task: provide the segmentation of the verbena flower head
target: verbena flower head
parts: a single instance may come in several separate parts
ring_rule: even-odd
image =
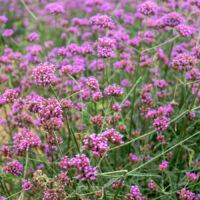
[[[41,123],[43,128],[46,130],[50,131],[57,130],[60,128],[63,123],[63,112],[60,103],[54,98],[50,98],[46,100],[44,100],[40,103],[39,114],[40,119],[39,119]]]
[[[54,67],[53,65],[46,62],[43,64],[39,64],[35,69],[34,67],[32,75],[36,84],[44,87],[49,85],[53,83],[54,82],[56,78],[54,72]]]
[[[164,159],[161,164],[159,166],[160,171],[166,171],[166,170],[168,166],[168,161],[164,161]]]
[[[95,92],[95,94],[94,92],[92,96],[95,101],[100,101],[103,97],[102,93],[100,92]]]
[[[196,62],[197,62],[195,58],[196,57],[194,57],[188,53],[184,53],[177,55],[172,61],[172,65],[173,69],[181,71],[188,71],[195,67],[196,66]]]
[[[176,26],[176,29],[179,34],[183,37],[184,37],[188,38],[193,36],[195,33],[196,32],[194,28],[190,26],[183,24],[178,24],[180,25]]]
[[[114,96],[119,97],[123,95],[123,88],[122,88],[118,85],[112,84],[114,85],[110,85],[104,89],[104,92],[106,96]]]
[[[148,184],[148,188],[151,190],[156,192],[157,190],[158,192],[158,186],[151,180]]]
[[[106,138],[107,138],[109,142],[116,145],[120,145],[124,143],[122,139],[123,139],[123,135],[122,135],[114,129],[113,128],[111,129],[105,129],[107,130],[102,133]]]
[[[114,27],[114,23],[111,17],[106,15],[98,15],[91,17],[89,20],[90,24],[95,25],[96,25],[101,28],[106,28],[113,29]]]
[[[163,27],[169,26],[170,27],[175,27],[179,25],[180,24],[184,23],[184,19],[180,14],[175,12],[170,12],[172,13],[169,13],[165,15],[160,19],[158,21],[158,26]]]
[[[39,37],[38,33],[34,32],[33,32],[29,34],[27,40],[30,42],[35,42],[39,41]]]
[[[169,125],[170,119],[164,116],[160,116],[162,117],[156,117],[158,118],[154,119],[154,121],[153,125],[157,131],[163,131],[167,129]]]
[[[137,156],[131,153],[130,153],[128,157],[128,158],[131,162],[133,164],[139,163],[138,162],[142,159]]]
[[[3,32],[3,36],[6,37],[11,37],[14,33],[15,32],[11,29],[7,29]]]
[[[180,192],[177,192],[177,194],[178,194],[180,199],[183,200],[198,200],[199,198],[199,196],[198,196],[194,193],[189,190],[186,190],[186,188],[182,188]]]
[[[31,148],[38,147],[41,143],[41,141],[38,135],[30,130],[23,128],[21,132],[15,134],[13,138],[14,148],[17,154],[20,155],[25,155],[30,149]]]
[[[12,174],[15,176],[19,176],[22,175],[23,167],[23,166],[18,160],[14,160],[14,161],[7,163],[6,166],[5,166],[1,169],[7,174],[11,173]]]
[[[125,197],[126,199],[133,200],[142,200],[142,193],[140,191],[139,187],[136,185],[132,186],[131,186],[130,190],[130,194],[129,192]]]
[[[77,155],[69,161],[70,165],[71,166],[76,169],[76,173],[77,173],[76,179],[81,179],[82,181],[89,180],[93,181],[96,180],[95,174],[96,175],[98,171],[95,166],[94,168],[91,167],[89,158],[84,154],[81,155]]]
[[[101,127],[103,124],[104,120],[103,116],[102,116],[99,114],[95,116],[91,116],[90,119],[90,120],[93,125]]]
[[[191,53],[191,55],[198,59],[200,59],[200,45],[193,47]]]
[[[30,181],[30,179],[26,180],[27,179],[23,179],[21,181],[22,183],[22,187],[24,192],[29,191],[33,186],[33,185]]]
[[[0,15],[0,22],[5,23],[7,22],[8,18],[7,17],[2,15],[1,17]]]
[[[44,191],[44,195],[43,200],[55,200],[59,199],[59,196],[56,190],[57,189],[46,189],[48,190]]]
[[[108,144],[108,139],[102,134],[97,135],[95,134],[91,134],[89,137],[89,138],[83,140],[84,146],[82,146],[83,149],[92,151],[93,154],[98,158],[102,158],[104,155],[106,158],[107,154],[104,153],[109,149],[107,142]]]
[[[138,12],[144,15],[155,15],[157,13],[158,7],[153,1],[147,1],[143,3],[138,6],[137,11]]]
[[[186,172],[187,179],[190,181],[194,182],[199,178],[199,174],[192,173],[188,172]]]
[[[115,47],[115,41],[112,39],[108,37],[102,37],[104,38],[99,38],[98,42],[98,46],[97,50],[98,52],[98,56],[102,58],[114,58],[115,54],[114,56],[114,51],[113,51]]]
[[[93,77],[89,77],[88,80],[87,85],[90,87],[88,88],[92,88],[90,89],[94,91],[99,91],[100,90],[99,87],[99,82],[98,81],[95,77],[91,76]]]
[[[8,103],[13,103],[17,98],[19,94],[19,91],[16,87],[16,89],[6,89],[2,96],[2,98],[3,102]]]
[[[64,13],[64,7],[58,3],[51,3],[47,4],[45,8],[46,8],[47,11],[51,14],[59,14]]]

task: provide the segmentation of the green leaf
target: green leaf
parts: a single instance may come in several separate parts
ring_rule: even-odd
[[[142,177],[162,177],[159,175],[152,174],[146,173],[131,173],[127,175],[129,176]]]

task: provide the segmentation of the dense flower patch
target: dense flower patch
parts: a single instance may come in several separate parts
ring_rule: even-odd
[[[27,200],[60,200],[127,199],[134,200],[161,199],[200,200],[200,64],[200,0],[194,0],[59,0],[55,1],[47,0],[0,0],[0,139],[0,200],[10,199]]]

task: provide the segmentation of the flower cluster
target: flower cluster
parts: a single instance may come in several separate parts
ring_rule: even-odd
[[[46,5],[46,10],[51,14],[57,14],[64,13],[64,9],[63,6],[57,3],[51,3]]]
[[[85,157],[87,156],[83,154],[81,155],[77,155],[69,161],[70,165],[71,166],[76,169],[76,173],[77,173],[76,179],[81,179],[82,181],[89,180],[93,181],[96,180],[95,174],[96,175],[98,171],[95,166],[94,168],[93,166],[93,169],[90,164],[90,161],[88,157]]]
[[[83,149],[92,151],[93,154],[98,158],[100,158],[104,156],[105,157],[107,156],[106,152],[109,148],[107,142],[108,144],[108,140],[103,134],[95,135],[97,134],[92,134],[89,136],[90,137],[83,140],[84,146],[82,146]]]
[[[197,195],[189,190],[186,190],[186,188],[182,188],[180,192],[177,192],[177,193],[179,196],[180,200],[199,200],[200,199],[200,195]]]
[[[156,117],[158,118],[154,119],[154,121],[153,125],[157,131],[163,131],[167,129],[169,125],[170,119],[164,116],[160,116],[162,117]]]
[[[166,170],[168,166],[168,161],[164,161],[164,159],[161,164],[159,166],[160,171],[166,171]]]
[[[113,21],[110,16],[104,15],[98,15],[91,17],[89,21],[90,23],[90,24],[98,26],[100,28],[106,28],[113,29],[114,27],[115,26]]]
[[[104,92],[106,96],[114,96],[119,97],[123,95],[123,88],[122,88],[118,85],[112,84],[114,85],[110,85],[104,89]]]
[[[91,164],[90,166],[90,161],[88,157],[84,154],[80,155],[77,155],[74,157],[70,159],[66,156],[63,157],[61,162],[59,163],[58,164],[59,167],[67,171],[67,170],[71,170],[72,168],[76,169],[76,175],[77,173],[76,179],[81,179],[82,181],[89,180],[93,181],[97,179],[96,178],[95,176],[98,172],[98,171],[95,166],[92,168]]]
[[[7,163],[6,166],[5,166],[1,169],[7,174],[11,173],[12,174],[15,176],[19,176],[22,175],[23,167],[23,166],[18,160],[14,160],[14,161]]]
[[[33,185],[30,181],[30,179],[26,180],[24,179],[20,180],[22,181],[22,187],[24,192],[29,191],[33,186]]]
[[[37,67],[33,69],[33,73],[32,75],[36,84],[41,86],[45,86],[44,87],[49,85],[53,83],[54,83],[54,82],[56,78],[54,72],[54,67],[53,65],[46,62],[43,64],[41,64],[37,66]]]
[[[180,54],[173,59],[172,64],[173,69],[181,71],[188,71],[195,67],[196,65],[196,59],[194,57],[187,53],[182,53],[184,54]]]
[[[23,128],[21,132],[15,134],[13,138],[14,148],[17,155],[23,155],[31,149],[29,148],[32,148],[40,146],[41,142],[41,141],[38,135],[30,130]]]
[[[125,197],[127,199],[132,200],[136,200],[141,199],[141,200],[145,198],[142,197],[142,193],[140,191],[139,187],[136,185],[132,186],[131,186],[130,190],[130,194],[129,192]]]
[[[148,184],[148,188],[151,190],[156,192],[157,190],[158,192],[158,186],[151,180]]]
[[[145,2],[139,5],[137,11],[142,14],[145,15],[155,15],[157,13],[158,7],[153,1],[145,1]]]
[[[54,98],[51,98],[41,101],[39,111],[39,116],[40,124],[41,122],[43,128],[48,131],[58,130],[61,126],[63,123],[63,112],[60,103]]]

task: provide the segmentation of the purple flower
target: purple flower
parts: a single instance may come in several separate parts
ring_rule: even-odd
[[[122,140],[123,136],[124,135],[122,135],[114,129],[105,129],[107,130],[102,133],[102,134],[107,138],[109,142],[116,145],[120,145],[124,143]]]
[[[28,191],[29,190],[33,187],[33,184],[31,184],[30,179],[26,180],[27,179],[23,179],[21,180],[22,184],[22,187],[24,192]]]
[[[158,187],[151,179],[150,182],[148,184],[148,188],[153,191],[158,191]]]
[[[39,37],[38,33],[34,32],[33,32],[29,34],[27,40],[30,42],[35,42],[39,41]]]
[[[190,181],[194,182],[199,178],[199,174],[192,173],[188,172],[186,172],[187,179]]]
[[[193,47],[191,53],[191,55],[198,59],[200,59],[200,45]]]
[[[153,125],[157,131],[163,131],[167,129],[168,128],[170,119],[164,116],[160,116],[162,117],[156,117],[158,118],[154,119],[154,121]]]
[[[29,151],[31,147],[32,148],[37,147],[41,144],[41,141],[38,135],[30,130],[23,128],[21,132],[15,134],[13,138],[14,148],[17,154],[20,155],[24,155],[26,151]]]
[[[14,160],[14,161],[7,163],[5,167],[2,168],[3,171],[7,174],[11,173],[12,174],[15,176],[19,176],[22,175],[23,167],[23,166],[18,160]]]
[[[7,22],[8,18],[5,16],[0,16],[0,22],[5,23]]]
[[[106,96],[114,96],[119,97],[123,95],[123,88],[122,88],[118,85],[112,84],[114,85],[110,85],[104,89],[104,92]]]
[[[95,77],[91,76],[92,77],[88,77],[88,81],[87,84],[91,90],[95,91],[99,91],[100,89],[99,90],[99,85],[98,81]]]
[[[76,169],[76,173],[77,173],[76,179],[81,179],[82,181],[89,180],[93,181],[97,179],[96,178],[95,176],[98,172],[98,171],[95,166],[94,168],[91,167],[89,158],[84,154],[80,155],[77,155],[73,158],[69,160],[69,162],[70,166],[71,166]]]
[[[184,37],[188,38],[193,36],[195,33],[196,32],[194,28],[190,26],[188,26],[184,24],[178,24],[180,25],[176,26],[176,29],[179,34],[183,37]]]
[[[39,116],[42,127],[46,130],[50,131],[57,130],[62,126],[63,122],[63,112],[60,103],[54,98],[50,98],[46,100],[43,100],[40,104],[39,112]]]
[[[172,65],[173,69],[181,71],[185,71],[183,70],[188,71],[192,69],[192,68],[196,66],[196,62],[197,62],[195,58],[196,57],[194,57],[188,53],[184,53],[177,55],[172,61]]]
[[[161,164],[159,166],[160,171],[166,171],[166,170],[168,166],[168,161],[164,161],[164,159]]]
[[[97,52],[98,50],[98,56],[102,58],[113,58],[114,56],[114,51],[113,51],[115,47],[115,41],[112,39],[108,37],[102,37],[104,38],[99,38],[98,43],[98,47]]]
[[[102,92],[96,92],[92,94],[93,99],[96,101],[100,101],[103,97]]]
[[[128,193],[125,197],[126,199],[133,200],[142,200],[142,193],[140,191],[139,187],[136,185],[132,186],[131,185],[130,193]]]
[[[90,119],[90,120],[93,125],[101,127],[103,124],[104,120],[103,116],[102,116],[99,114],[95,116],[91,116]]]
[[[44,195],[43,200],[55,200],[59,199],[59,196],[57,192],[56,193],[56,189],[46,189],[48,190],[44,191]]]
[[[175,12],[170,12],[172,13],[169,13],[160,18],[157,22],[157,26],[160,27],[167,27],[165,26],[175,27],[184,22],[184,18],[183,17],[182,18],[180,14]]]
[[[90,24],[95,25],[96,25],[101,28],[106,28],[113,29],[114,27],[114,23],[110,16],[104,15],[98,15],[91,17],[89,20]]]
[[[142,159],[137,156],[131,153],[130,153],[128,157],[129,160],[134,164],[138,163],[138,162]]]
[[[54,72],[54,67],[53,65],[46,62],[43,64],[41,64],[36,67],[33,71],[32,75],[34,79],[36,84],[42,86],[46,86],[52,84],[55,80],[56,78]]]
[[[15,32],[11,29],[7,29],[3,32],[3,36],[6,37],[11,37],[14,33]]]
[[[57,3],[50,3],[48,4],[47,4],[45,8],[46,8],[47,11],[51,14],[57,14],[64,13],[64,7],[61,5]]]
[[[19,95],[19,91],[18,88],[14,88],[16,89],[6,89],[2,96],[2,100],[6,103],[12,103],[16,100]]]
[[[102,134],[97,135],[94,133],[90,135],[89,138],[83,140],[84,145],[82,147],[83,149],[92,151],[92,152],[96,157],[100,159],[101,158],[104,156],[106,156],[108,155],[104,153],[109,149],[107,142],[108,144],[108,139]]]
[[[137,11],[138,12],[144,15],[155,15],[157,13],[158,7],[153,1],[147,1],[143,3],[138,6]]]
[[[199,196],[189,190],[186,190],[186,188],[182,188],[180,192],[177,192],[177,194],[178,194],[180,199],[183,200],[198,200],[199,198]]]

